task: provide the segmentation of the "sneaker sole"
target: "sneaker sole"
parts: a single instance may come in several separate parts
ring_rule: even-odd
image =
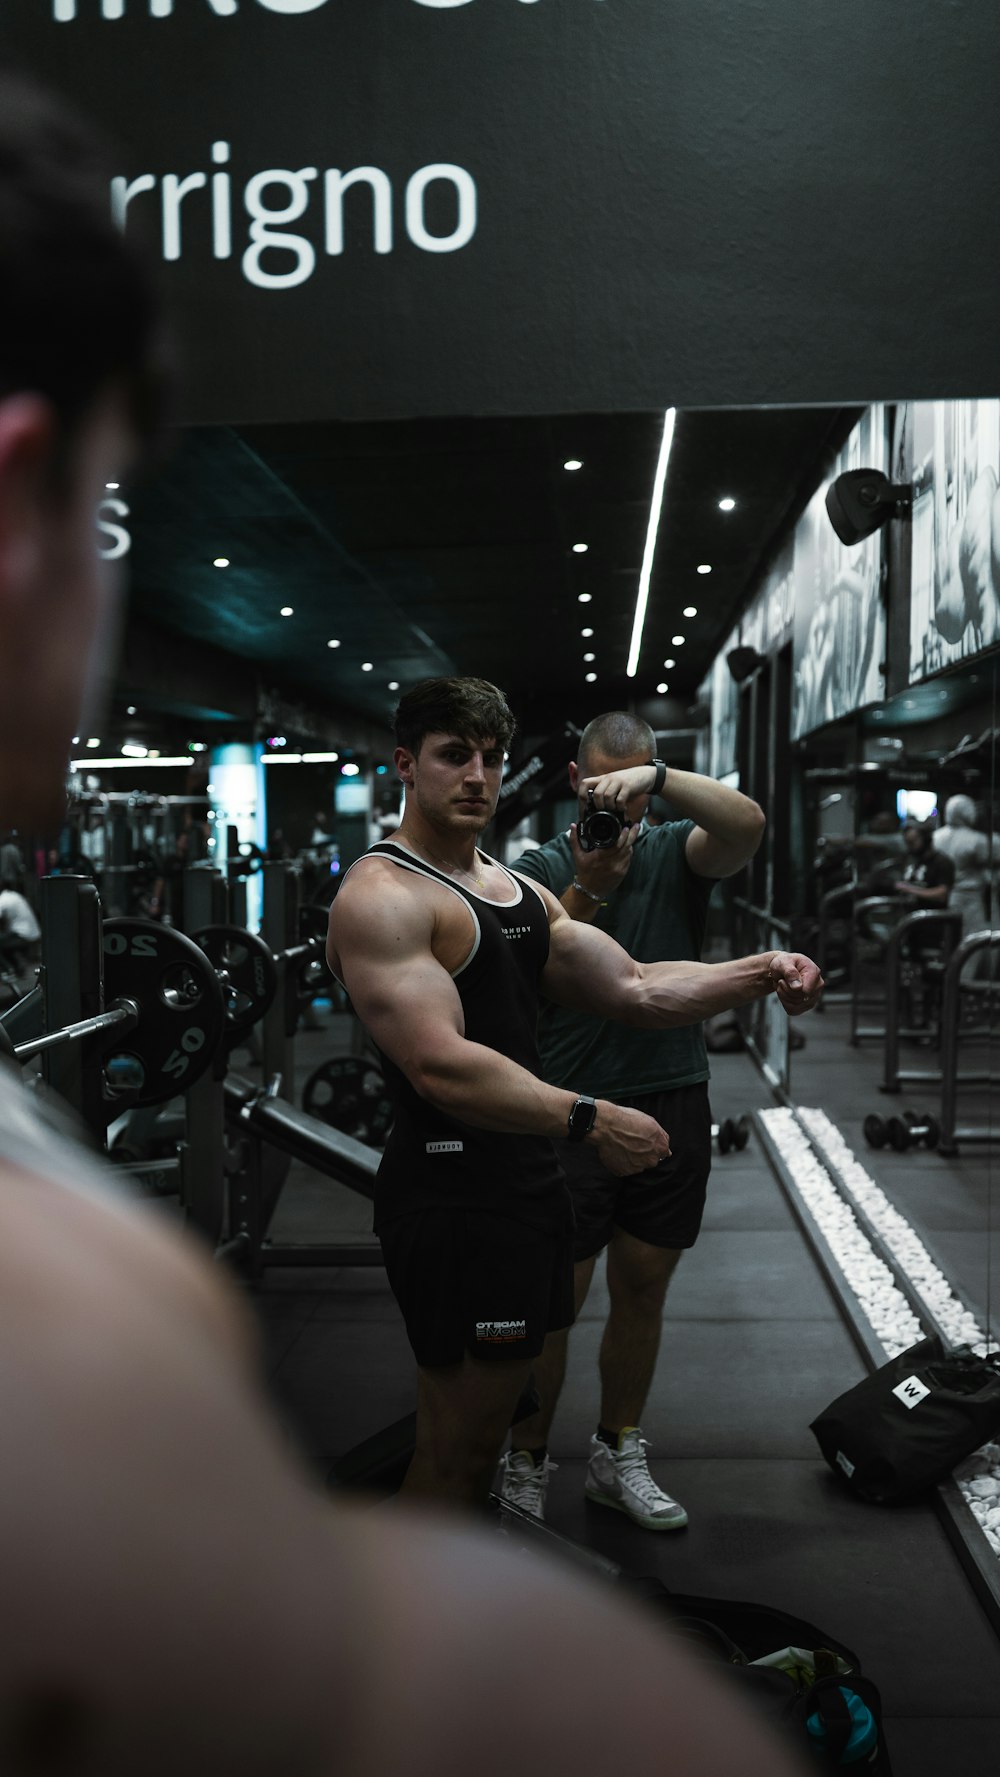
[[[684,1528],[689,1523],[687,1514],[667,1520],[651,1518],[642,1518],[632,1511],[624,1504],[599,1491],[593,1490],[585,1485],[584,1491],[587,1499],[620,1512],[642,1527],[656,1531],[669,1531]]]

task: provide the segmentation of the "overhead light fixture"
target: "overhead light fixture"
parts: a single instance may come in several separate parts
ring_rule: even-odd
[[[684,607],[682,614],[687,618],[693,618],[697,616],[697,608],[692,606]]]
[[[595,661],[596,655],[592,652],[586,652],[583,657],[584,661],[588,663]]]
[[[735,500],[730,497],[724,497],[718,501],[719,510],[726,512],[733,510],[735,506]]]
[[[280,613],[281,617],[289,617],[294,614],[292,607],[286,606],[281,608]]]
[[[302,763],[329,763],[338,761],[340,754],[336,751],[303,752],[302,757]]]
[[[674,635],[671,639],[672,645],[677,646],[685,645],[685,637],[682,635]]]
[[[146,746],[136,743],[123,743],[121,750],[123,757],[136,758],[143,758],[147,756],[148,750]]]
[[[99,747],[101,743],[99,737],[95,738],[88,738],[86,745],[89,749],[93,749]]]
[[[135,716],[137,712],[136,706],[128,706],[126,712],[128,716]]]
[[[596,681],[597,675],[595,672],[588,672],[585,676],[585,681],[589,683]]]
[[[593,627],[585,627],[580,632],[582,637],[589,638],[593,636],[594,632]]]
[[[676,408],[669,408],[665,413],[663,430],[654,481],[644,554],[640,575],[630,648],[626,670],[627,676],[635,677],[637,671],[654,557],[663,502],[668,462],[676,420]]]
[[[369,672],[373,670],[373,663],[369,662],[366,662],[362,664],[361,670],[364,672]]]
[[[700,564],[697,568],[698,574],[702,575],[709,574],[712,570],[711,564]]]
[[[570,459],[565,461],[563,466],[565,470],[570,472],[580,470],[583,466],[582,461],[577,459]]]
[[[389,681],[387,688],[393,691],[399,690],[399,681]]]
[[[668,690],[668,686],[666,682],[659,682],[656,687],[657,693],[662,694],[666,693]]]
[[[913,484],[892,484],[884,473],[875,469],[863,468],[844,472],[832,481],[826,492],[825,503],[832,527],[841,542],[848,546],[857,544],[879,529],[891,516],[903,516],[912,509]]]
[[[229,558],[214,558],[213,565],[218,568],[227,568],[230,564]]]
[[[588,552],[589,545],[585,543],[577,543],[572,546],[572,552],[580,554]]]
[[[584,603],[591,602],[592,594],[584,592],[578,595],[578,602]]]
[[[115,482],[109,482],[105,484],[107,491],[115,491],[119,489],[120,485],[117,481]]]
[[[666,658],[663,663],[665,669],[670,670],[675,667],[676,663],[674,658]]]
[[[351,762],[346,762],[341,767],[342,775],[352,777],[360,774],[360,767],[357,763]]]
[[[270,753],[260,756],[260,762],[266,765],[287,764],[301,764],[303,756],[298,753]]]
[[[194,762],[190,755],[162,757],[156,749],[150,749],[147,755],[140,759],[118,756],[106,758],[96,758],[92,756],[70,761],[72,769],[86,768],[89,772],[96,769],[102,770],[147,768],[153,766],[162,767],[191,767]]]

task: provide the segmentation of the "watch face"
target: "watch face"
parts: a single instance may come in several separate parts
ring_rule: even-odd
[[[596,1103],[590,1099],[581,1099],[574,1104],[569,1115],[569,1130],[571,1138],[577,1140],[583,1139],[592,1127],[596,1118]]]

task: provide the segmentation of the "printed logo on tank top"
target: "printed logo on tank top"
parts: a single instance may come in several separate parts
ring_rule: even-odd
[[[440,1140],[426,1143],[425,1150],[426,1154],[460,1153],[464,1152],[464,1143],[460,1140]]]
[[[503,936],[508,939],[515,939],[531,935],[532,929],[531,925],[518,925],[514,926],[502,926]]]
[[[476,1342],[499,1343],[515,1342],[527,1338],[526,1320],[519,1320],[487,1321],[476,1321]]]

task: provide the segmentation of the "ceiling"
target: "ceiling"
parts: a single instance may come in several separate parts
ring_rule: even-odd
[[[480,674],[505,688],[523,734],[545,734],[569,719],[581,725],[600,710],[632,703],[659,729],[678,725],[773,547],[824,474],[860,409],[798,408],[681,412],[675,428],[638,675],[624,676],[664,418],[660,413],[195,429],[182,432],[166,463],[132,495],[132,613],[198,643],[212,644],[247,662],[262,679],[332,715],[348,711],[386,724],[400,688],[438,672]],[[737,502],[729,514],[717,508],[723,495]]]

